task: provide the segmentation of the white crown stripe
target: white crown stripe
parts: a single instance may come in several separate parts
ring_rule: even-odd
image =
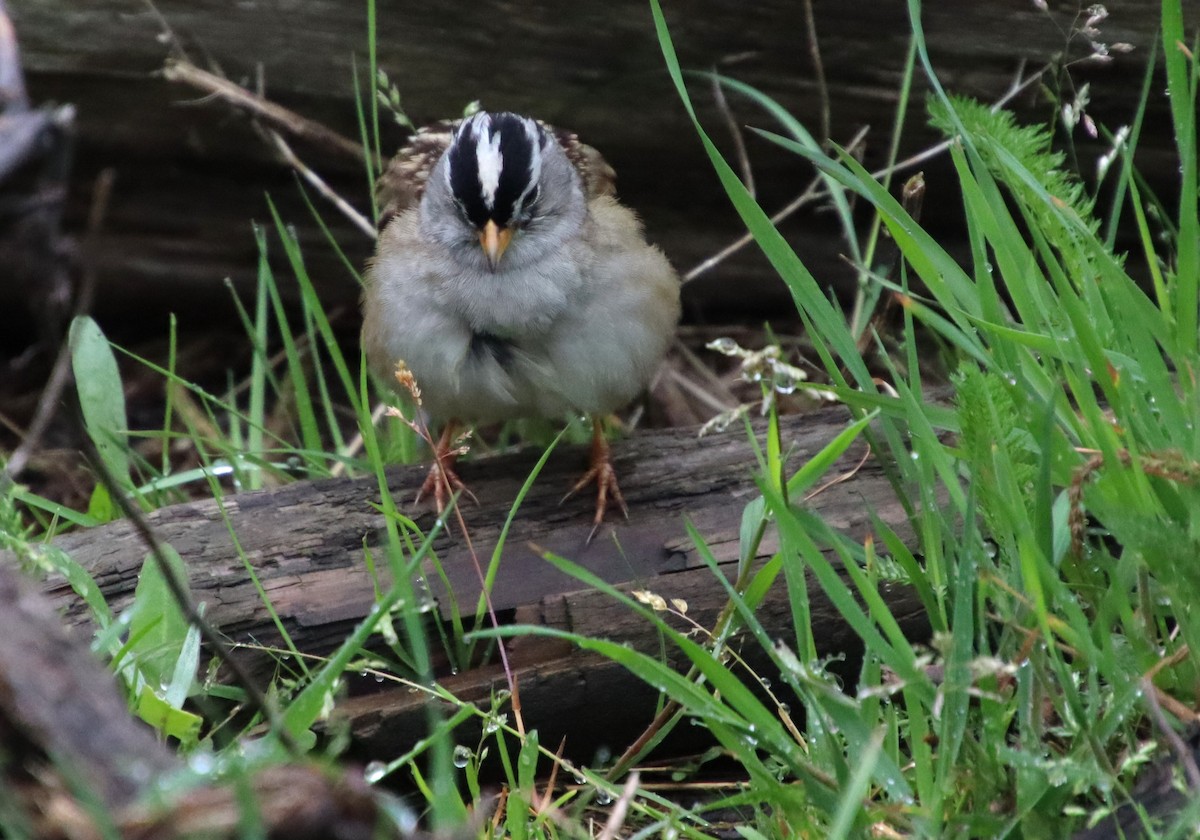
[[[504,162],[500,152],[500,134],[492,135],[490,117],[488,117],[485,124],[479,127],[476,148],[481,195],[485,204],[490,211],[494,206],[495,196]]]

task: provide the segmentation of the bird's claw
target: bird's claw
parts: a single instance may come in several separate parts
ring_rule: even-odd
[[[432,494],[439,517],[444,513],[452,496],[457,493],[469,497],[478,505],[479,501],[475,494],[469,489],[456,473],[452,463],[443,464],[436,458],[414,500],[418,503],[424,498]]]
[[[628,507],[620,490],[615,470],[612,464],[609,447],[597,422],[595,429],[589,469],[585,473],[562,499],[560,504],[594,481],[597,486],[597,499],[592,528],[587,538],[588,544],[593,539],[604,519],[610,499],[615,500],[625,518],[629,516]]]

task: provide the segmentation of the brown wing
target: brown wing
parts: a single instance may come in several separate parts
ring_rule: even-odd
[[[437,122],[419,129],[392,159],[376,185],[376,196],[380,211],[378,226],[380,232],[394,216],[417,204],[423,194],[426,183],[436,163],[452,142],[454,132],[462,119]],[[553,127],[539,121],[540,125],[556,139],[580,175],[588,197],[615,194],[615,173],[596,149],[581,142],[573,132]]]
[[[572,132],[541,123],[548,132],[557,139],[569,159],[581,176],[587,195],[591,198],[601,195],[615,195],[615,185],[616,173],[595,148],[580,141],[577,135]]]
[[[435,164],[449,146],[453,138],[453,133],[460,120],[437,122],[419,129],[392,159],[376,184],[376,198],[380,211],[377,228],[382,231],[393,217],[418,203]]]

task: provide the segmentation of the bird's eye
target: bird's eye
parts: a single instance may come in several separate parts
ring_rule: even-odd
[[[531,212],[523,213],[520,218],[514,221],[514,226],[522,231],[526,231],[536,228],[544,219],[544,215]]]

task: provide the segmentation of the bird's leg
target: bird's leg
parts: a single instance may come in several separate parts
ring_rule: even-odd
[[[418,502],[428,494],[432,493],[438,514],[443,513],[451,495],[456,491],[471,497],[478,504],[477,498],[464,484],[455,472],[455,465],[461,450],[453,445],[462,426],[458,420],[451,420],[446,423],[438,440],[434,445],[433,461],[428,474],[417,495]]]
[[[625,517],[628,518],[628,508],[619,488],[615,471],[612,465],[610,449],[603,432],[603,422],[601,416],[593,415],[593,437],[588,470],[566,495],[564,500],[594,481],[597,485],[597,499],[592,531],[588,538],[589,542],[604,519],[610,497],[616,501]]]

